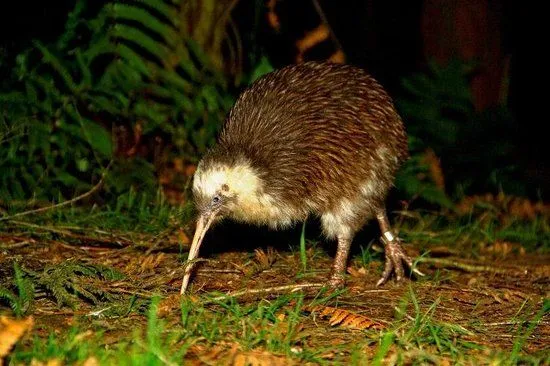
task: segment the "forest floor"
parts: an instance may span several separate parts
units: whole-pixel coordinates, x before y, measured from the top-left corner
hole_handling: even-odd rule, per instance
[[[179,290],[193,224],[180,227],[176,224],[183,214],[170,208],[138,209],[129,204],[107,211],[73,209],[0,221],[0,356],[11,365],[111,364],[136,365],[176,364],[249,365],[333,364],[550,364],[550,228],[547,215],[513,218],[494,205],[474,210],[466,217],[454,214],[406,211],[392,216],[409,253],[419,258],[415,265],[427,275],[421,278],[375,286],[383,267],[383,255],[376,243],[377,229],[371,224],[355,241],[345,288],[336,292],[315,285],[324,283],[332,266],[333,245],[317,240],[316,223],[309,223],[303,236],[301,226],[284,234],[227,223],[209,233],[188,296],[180,297]],[[243,244],[235,249],[235,241]]]

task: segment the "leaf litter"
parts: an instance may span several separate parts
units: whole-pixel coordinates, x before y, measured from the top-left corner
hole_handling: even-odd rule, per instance
[[[227,329],[228,336],[211,342],[198,339],[188,349],[184,359],[191,364],[284,365],[297,363],[307,349],[320,349],[316,356],[325,361],[348,360],[354,356],[350,345],[361,344],[361,354],[374,358],[378,348],[378,337],[388,331],[403,341],[407,329],[420,328],[408,337],[418,337],[419,342],[436,342],[425,349],[442,347],[439,332],[445,336],[453,335],[455,343],[483,346],[494,352],[507,352],[512,350],[526,325],[537,323],[522,345],[521,351],[530,354],[544,354],[550,334],[550,320],[547,312],[539,320],[532,317],[550,295],[548,270],[550,261],[548,255],[524,251],[515,242],[495,240],[491,245],[481,246],[476,257],[452,248],[443,251],[440,242],[434,245],[449,263],[419,263],[429,274],[428,278],[402,284],[390,283],[380,290],[373,286],[383,263],[375,260],[364,262],[357,255],[350,262],[346,289],[334,296],[319,289],[302,286],[307,283],[322,283],[330,271],[333,259],[321,249],[307,250],[308,270],[305,274],[300,265],[300,255],[259,243],[253,254],[226,250],[208,256],[208,260],[200,263],[189,300],[193,311],[199,310],[213,315],[232,311],[208,302],[214,293],[220,303],[252,306],[261,302],[277,302],[285,293],[293,293],[292,286],[304,297],[300,315],[291,321],[288,314],[296,304],[291,301],[282,307],[270,322],[275,338],[284,340],[290,327],[294,326],[286,351],[273,352],[266,348],[266,339],[251,347],[243,345],[235,329]],[[55,304],[55,297],[37,288],[32,317],[40,329],[32,331],[42,338],[50,332],[62,333],[68,331],[67,324],[75,323],[97,329],[107,326],[111,343],[126,339],[130,333],[128,327],[140,327],[146,323],[144,312],[150,298],[156,294],[162,297],[158,307],[158,316],[171,326],[178,326],[182,316],[182,302],[178,290],[183,272],[183,259],[175,245],[161,246],[153,253],[142,245],[109,246],[102,238],[104,250],[75,252],[54,243],[62,239],[49,240],[18,234],[12,242],[29,242],[25,245],[0,250],[0,267],[4,272],[0,284],[16,293],[9,270],[17,258],[35,276],[50,272],[58,264],[71,263],[74,268],[93,274],[96,268],[111,268],[122,276],[108,276],[100,281],[93,277],[72,278],[68,292],[62,292],[66,304],[78,304],[78,309],[71,310]],[[8,337],[1,336],[0,348],[5,356],[29,329],[20,324],[18,333]],[[419,360],[427,356],[414,347],[403,355]],[[181,233],[175,232],[176,237],[167,239],[168,244],[181,242]],[[490,271],[491,268],[523,268],[523,271]],[[437,301],[437,305],[429,315],[416,316],[414,309],[423,315]],[[471,357],[489,357],[477,351],[471,351]],[[258,323],[250,328],[253,332],[263,332]],[[398,351],[395,345],[388,350],[394,358]],[[52,315],[69,320],[63,322],[53,321]],[[282,290],[267,293],[260,290],[269,288]],[[75,292],[75,287],[86,295],[80,298]],[[140,242],[147,242],[147,235],[140,235]],[[0,312],[9,313],[9,309],[0,307]],[[88,286],[102,290],[93,292]],[[318,296],[326,297],[320,304]],[[396,311],[402,305],[405,312]],[[83,245],[94,241],[82,240]],[[90,365],[98,361],[91,358]]]

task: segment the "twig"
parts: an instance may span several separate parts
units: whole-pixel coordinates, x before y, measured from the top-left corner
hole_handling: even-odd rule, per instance
[[[512,325],[532,324],[536,323],[537,324],[542,324],[546,325],[550,324],[550,322],[548,321],[531,321],[525,320],[527,321],[513,321],[501,322],[485,323],[479,324],[482,326],[493,326]]]
[[[32,242],[34,242],[31,240],[27,240],[23,241],[11,244],[6,244],[0,245],[0,249],[13,249],[23,247],[28,245]]]
[[[87,197],[91,195],[100,189],[104,182],[107,174],[114,160],[111,160],[103,172],[99,181],[99,182],[88,191],[72,199],[56,204],[50,206],[42,207],[37,209],[21,212],[10,216],[4,217],[0,217],[0,221],[12,220],[13,218],[25,216],[32,214],[40,213],[52,209],[54,209],[70,205]]]
[[[286,291],[295,292],[299,290],[313,288],[321,288],[327,285],[324,283],[307,283],[305,284],[301,284],[280,286],[264,288],[254,289],[247,289],[231,292],[225,295],[211,298],[212,301],[218,301],[226,299],[230,297],[240,297],[245,295],[254,294],[261,294],[266,293]]]
[[[528,270],[523,270],[516,268],[499,268],[491,266],[485,265],[465,263],[460,261],[441,258],[427,258],[419,258],[417,262],[431,264],[440,265],[444,267],[456,268],[464,271],[473,273],[478,272],[486,272],[500,274],[510,274],[511,271],[516,271],[525,274]]]
[[[117,247],[128,246],[132,244],[130,240],[126,238],[115,237],[111,234],[108,234],[110,238],[94,237],[72,233],[72,232],[68,230],[79,230],[84,231],[84,229],[71,227],[61,226],[57,227],[53,226],[35,224],[23,221],[14,220],[10,220],[10,224],[28,227],[39,230],[50,232],[66,237],[78,240],[82,242],[88,242],[106,244],[111,246],[109,247]],[[99,233],[100,231],[89,230],[93,232]]]
[[[108,306],[108,307],[95,311],[90,312],[85,315],[88,316],[97,316],[95,317],[101,316],[102,313],[110,309],[113,306]]]
[[[222,269],[199,269],[195,272],[199,274],[217,273],[236,274],[242,275],[243,273],[244,272],[240,270]]]

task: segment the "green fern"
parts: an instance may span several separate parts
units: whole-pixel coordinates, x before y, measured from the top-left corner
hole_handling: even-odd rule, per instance
[[[10,290],[4,287],[0,287],[0,300],[1,300],[6,303],[11,307],[16,316],[20,317],[23,313],[20,302],[16,294]]]
[[[89,189],[92,182],[96,181],[115,150],[111,133],[115,122],[131,131],[138,122],[143,130],[143,140],[158,134],[172,137],[168,144],[175,148],[178,155],[193,161],[212,143],[217,130],[234,100],[224,76],[214,67],[205,53],[188,35],[181,1],[130,1],[123,4],[115,2],[106,5],[93,20],[83,20],[85,2],[80,0],[68,19],[65,32],[55,44],[47,45],[35,41],[34,48],[18,56],[18,66],[15,72],[20,82],[8,92],[0,93],[0,119],[8,132],[17,128],[23,130],[20,134],[0,135],[0,192],[5,200],[20,200],[31,197],[48,198],[67,197]],[[77,35],[88,42],[75,41]]]
[[[395,185],[398,190],[408,197],[417,197],[431,204],[450,209],[454,208],[454,204],[447,194],[432,181],[428,177],[430,176],[428,167],[423,162],[422,156],[415,154],[405,163],[396,176]]]
[[[456,59],[442,66],[434,62],[429,64],[430,68],[427,73],[416,73],[404,79],[403,84],[406,94],[398,100],[397,104],[406,122],[408,133],[415,138],[410,147],[413,155],[424,152],[429,146],[441,160],[447,184],[447,193],[455,198],[477,192],[504,191],[525,196],[530,189],[533,193],[536,189],[525,183],[524,172],[519,167],[521,163],[518,159],[518,146],[509,136],[513,136],[517,128],[512,115],[504,106],[491,108],[481,112],[475,110],[469,83],[469,79],[476,66],[475,62],[467,62]],[[422,187],[427,194],[431,194],[431,187]],[[409,177],[410,183],[413,177]]]
[[[27,272],[33,277],[35,284],[45,290],[48,295],[52,296],[59,306],[68,306],[72,308],[76,307],[76,299],[81,298],[94,304],[114,298],[109,292],[102,289],[105,281],[122,279],[124,276],[119,272],[111,268],[100,265],[90,264],[84,264],[70,261],[64,263],[48,266],[41,273],[29,271]]]
[[[0,300],[4,300],[10,306],[17,317],[20,317],[27,313],[32,307],[34,300],[34,286],[32,282],[20,268],[16,261],[13,265],[14,271],[14,286],[17,292],[17,294],[8,288],[0,287]]]

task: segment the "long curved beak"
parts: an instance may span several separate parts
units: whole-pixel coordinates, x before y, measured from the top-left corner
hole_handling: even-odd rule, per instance
[[[209,213],[200,215],[197,221],[195,233],[192,242],[189,253],[188,258],[180,292],[180,294],[184,294],[188,286],[192,271],[195,263],[192,262],[197,256],[201,245],[205,235],[211,224],[216,216],[217,212],[213,212]]]

